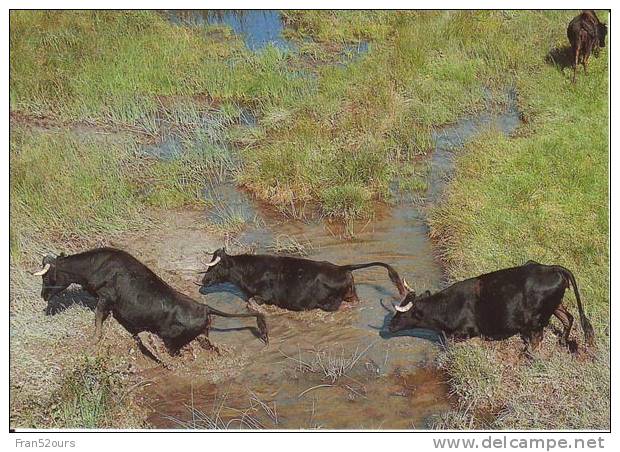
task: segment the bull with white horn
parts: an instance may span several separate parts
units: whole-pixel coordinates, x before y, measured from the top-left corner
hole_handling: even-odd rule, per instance
[[[48,253],[43,257],[41,269],[32,273],[33,276],[41,276],[43,280],[41,295],[42,298],[47,301],[52,297],[66,289],[72,282],[68,282],[58,281],[56,274],[56,267],[58,260],[65,257],[64,252],[59,256],[53,253]]]

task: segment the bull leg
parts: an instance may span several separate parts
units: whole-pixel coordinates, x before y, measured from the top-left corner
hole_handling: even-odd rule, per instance
[[[576,353],[578,349],[577,343],[575,340],[571,341],[569,339],[570,332],[573,324],[574,318],[561,303],[553,314],[553,315],[559,319],[562,324],[564,329],[560,338],[560,345],[566,346],[571,353]]]
[[[208,332],[197,337],[198,344],[204,349],[208,351],[215,351],[218,355],[222,355],[218,347],[212,344],[210,340],[208,338]]]
[[[357,294],[356,289],[354,284],[351,284],[347,290],[346,294],[344,296],[344,301],[348,303],[355,303],[359,302],[359,299]]]
[[[165,363],[164,363],[154,354],[146,347],[138,335],[139,334],[133,334],[133,338],[140,351],[146,356],[157,363],[158,364],[162,365],[165,367],[167,367]]]
[[[95,332],[92,341],[92,345],[97,345],[100,341],[103,335],[103,322],[106,320],[110,313],[110,304],[107,299],[102,297],[103,298],[99,298],[96,308],[95,323]]]
[[[187,343],[185,342],[184,342],[180,344],[178,340],[172,339],[165,339],[164,337],[164,344],[170,356],[176,357],[179,356],[181,348]]]
[[[573,83],[577,82],[576,81],[576,75],[577,67],[579,63],[579,57],[581,44],[580,40],[578,40],[577,45],[574,52],[573,76]]]
[[[561,303],[552,315],[559,319],[563,326],[563,330],[562,335],[560,338],[560,345],[567,346],[574,319],[573,317],[566,309]]]
[[[529,360],[533,360],[534,356],[533,352],[537,351],[538,348],[543,338],[543,330],[539,330],[537,331],[533,331],[528,334],[522,334],[521,336],[525,346],[523,351],[523,355]]]
[[[543,329],[530,333],[530,344],[532,351],[537,351],[543,339],[543,334],[544,336]]]

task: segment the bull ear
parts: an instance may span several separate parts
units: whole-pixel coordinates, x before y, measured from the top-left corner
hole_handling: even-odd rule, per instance
[[[51,254],[47,254],[43,259],[43,265],[50,264],[54,263],[55,262],[57,258],[56,255]]]

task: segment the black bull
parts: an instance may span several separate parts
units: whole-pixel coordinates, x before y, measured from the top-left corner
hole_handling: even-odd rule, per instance
[[[44,269],[34,274],[43,276],[42,298],[47,301],[53,296],[60,293],[73,283],[78,284],[97,299],[95,343],[101,339],[103,323],[111,312],[117,320],[136,340],[142,351],[153,357],[139,340],[138,333],[146,331],[159,335],[171,355],[177,355],[182,347],[197,338],[201,346],[208,349],[213,348],[208,340],[208,330],[211,322],[210,315],[226,317],[256,317],[261,338],[267,343],[268,339],[267,326],[261,313],[231,314],[219,311],[197,302],[168,285],[147,267],[129,254],[123,251],[111,248],[99,248],[71,256],[47,257],[43,260]]]
[[[537,348],[543,336],[543,330],[548,324],[552,315],[556,316],[564,326],[561,342],[567,345],[574,318],[562,304],[565,290],[572,285],[587,345],[594,345],[594,331],[584,312],[574,275],[567,269],[560,266],[547,266],[530,261],[522,266],[500,270],[456,283],[434,294],[417,297],[413,294],[408,295],[398,306],[389,326],[391,332],[415,328],[425,328],[443,332],[458,338],[481,336],[488,339],[497,340],[520,334],[526,345],[526,351]]]
[[[402,298],[408,293],[403,281],[392,267],[381,262],[338,266],[329,262],[282,256],[262,255],[227,255],[224,248],[215,252],[202,280],[201,293],[206,293],[206,287],[222,283],[231,283],[240,288],[244,295],[260,304],[265,303],[296,311],[308,310],[318,308],[327,311],[336,311],[343,301],[354,302],[358,300],[351,271],[374,266],[380,266],[386,268],[391,281],[395,284]]]

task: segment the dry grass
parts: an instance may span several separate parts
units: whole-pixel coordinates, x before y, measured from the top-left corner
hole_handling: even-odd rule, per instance
[[[227,394],[214,399],[210,412],[196,408],[193,404],[193,393],[192,397],[192,403],[185,405],[191,419],[181,419],[177,417],[165,415],[164,418],[170,420],[180,427],[185,429],[216,430],[241,429],[258,429],[277,428],[279,422],[276,402],[268,403],[263,400],[253,391],[248,390],[248,405],[242,408],[234,408],[228,405]]]
[[[312,373],[320,376],[322,380],[334,383],[339,379],[348,375],[355,366],[360,363],[361,359],[374,344],[373,342],[362,350],[357,348],[351,353],[345,353],[344,348],[338,352],[333,349],[316,350],[312,351],[309,357],[302,357],[300,351],[298,356],[290,356],[279,350],[287,359],[294,362],[296,371],[302,373]]]
[[[548,330],[544,342],[532,362],[520,357],[522,346],[521,339],[515,338],[501,342],[482,343],[475,341],[452,344],[439,359],[439,365],[448,373],[451,392],[457,402],[456,408],[440,416],[435,420],[434,429],[530,429],[553,428],[597,430],[609,428],[610,393],[608,344],[603,344],[592,354],[584,352],[574,356],[557,344],[558,338]]]
[[[272,243],[266,248],[269,253],[302,256],[306,256],[314,249],[312,243],[308,240],[301,242],[295,238],[286,234],[279,234],[274,238]]]
[[[10,427],[32,428],[69,427],[134,428],[143,426],[144,413],[134,404],[133,394],[124,392],[138,381],[133,374],[127,370],[131,360],[126,352],[134,345],[131,337],[115,322],[107,322],[105,345],[96,349],[88,346],[94,327],[94,312],[77,304],[54,316],[45,316],[42,305],[36,309],[13,314],[10,319],[11,342],[10,357]],[[85,386],[84,380],[91,386]]]

